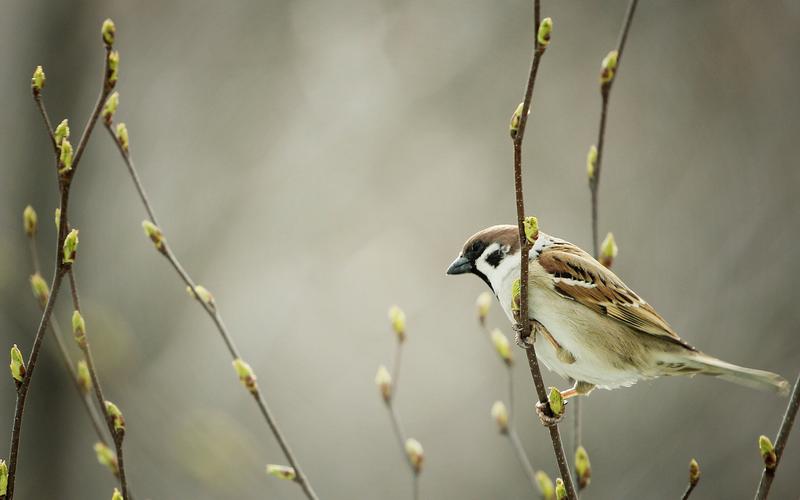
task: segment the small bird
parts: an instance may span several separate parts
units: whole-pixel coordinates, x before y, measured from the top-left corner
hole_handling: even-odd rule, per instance
[[[596,387],[607,389],[630,386],[640,380],[663,376],[704,374],[753,388],[770,390],[785,395],[789,390],[789,383],[777,374],[730,364],[701,352],[683,340],[655,310],[612,272],[578,246],[539,231],[529,254],[528,303],[530,318],[541,324],[534,341],[536,354],[550,370],[576,381],[572,388],[561,392],[564,399],[588,394]],[[520,275],[520,243],[517,225],[496,225],[480,231],[468,239],[459,255],[446,271],[450,275],[471,273],[478,276],[491,288],[511,322],[515,323],[512,307],[512,286]]]

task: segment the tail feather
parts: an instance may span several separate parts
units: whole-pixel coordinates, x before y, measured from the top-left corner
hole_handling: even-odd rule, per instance
[[[700,373],[755,389],[771,391],[784,396],[789,395],[789,382],[779,375],[771,372],[735,365],[700,352],[694,352],[689,355],[678,358],[673,355],[656,362],[665,375],[692,375]]]
[[[698,373],[712,376],[747,387],[775,392],[783,396],[788,395],[790,387],[788,381],[782,377],[771,372],[743,367],[726,362],[705,354],[698,352],[683,361],[686,367],[698,369]]]

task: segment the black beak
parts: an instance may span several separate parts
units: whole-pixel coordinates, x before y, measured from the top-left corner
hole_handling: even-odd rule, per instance
[[[455,275],[469,273],[474,270],[473,263],[468,259],[460,255],[449,267],[446,272],[446,274],[451,275]]]

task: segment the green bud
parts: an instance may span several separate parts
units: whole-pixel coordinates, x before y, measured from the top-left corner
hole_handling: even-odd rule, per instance
[[[520,307],[521,283],[519,278],[512,283],[512,311],[517,312],[519,311]]]
[[[39,95],[46,82],[46,77],[44,72],[42,66],[37,66],[33,74],[31,84],[34,95]]]
[[[561,478],[557,478],[555,488],[556,500],[562,500],[567,498],[567,494],[564,482]]]
[[[614,79],[618,58],[618,53],[616,50],[612,50],[606,55],[601,64],[601,71],[600,82],[605,85],[610,83]]]
[[[554,485],[550,477],[545,472],[540,470],[535,473],[535,478],[539,491],[541,495],[544,500],[553,500],[555,497],[555,492]]]
[[[76,256],[76,253],[79,242],[78,236],[79,230],[77,229],[72,229],[67,235],[64,241],[63,246],[63,263],[68,264],[73,263]]]
[[[538,219],[533,216],[529,216],[524,219],[524,230],[526,237],[527,242],[533,244],[538,237],[539,233]]]
[[[476,305],[477,315],[481,325],[485,325],[486,319],[489,313],[491,306],[493,298],[492,294],[487,291],[481,293],[478,297],[476,301]]]
[[[278,478],[286,480],[293,481],[296,479],[296,472],[294,468],[285,465],[267,464],[266,469],[267,474],[272,475]]]
[[[68,121],[67,119],[64,119],[56,128],[54,133],[56,145],[60,146],[63,140],[64,139],[68,139],[70,136],[70,131]]]
[[[509,132],[512,139],[516,138],[520,125],[524,105],[521,101],[517,107],[512,115],[510,122],[509,128]]]
[[[116,137],[118,142],[125,153],[129,152],[129,140],[128,131],[125,123],[119,123],[116,128]]]
[[[774,450],[773,444],[767,436],[761,435],[758,440],[760,452],[766,468],[768,470],[774,470],[777,465],[777,456]]]
[[[118,488],[115,488],[113,493],[112,496],[112,500],[124,500],[124,498]]]
[[[110,448],[101,442],[95,442],[94,448],[98,462],[109,469],[115,476],[119,473],[118,463],[116,455]]]
[[[38,222],[38,218],[36,212],[31,205],[27,205],[23,212],[23,225],[25,233],[28,237],[32,237],[36,234]]]
[[[142,221],[142,226],[145,233],[151,240],[154,244],[157,249],[160,250],[163,248],[163,243],[164,239],[162,231],[154,224],[147,220]]]
[[[490,333],[491,340],[494,347],[501,359],[508,365],[512,365],[512,358],[509,341],[503,333],[498,329],[493,329]]]
[[[79,346],[83,348],[86,346],[86,327],[84,319],[79,311],[75,310],[72,316],[72,328],[74,337]]]
[[[608,268],[612,266],[614,260],[618,253],[618,247],[614,238],[613,233],[609,232],[606,236],[601,245],[599,260],[601,264]]]
[[[247,363],[240,358],[238,358],[233,361],[233,366],[241,382],[248,391],[255,395],[258,391],[258,387],[256,382],[257,378],[254,372],[248,363]]]
[[[71,144],[68,139],[64,138],[60,144],[60,154],[59,161],[60,163],[59,174],[64,174],[72,169],[73,155],[73,149]]]
[[[394,304],[388,311],[388,316],[390,320],[391,326],[396,335],[399,342],[404,342],[406,335],[406,316],[403,310]]]
[[[105,104],[102,113],[102,115],[106,124],[109,125],[112,123],[113,117],[117,110],[119,103],[119,96],[118,92],[115,92],[110,95]]]
[[[424,451],[420,442],[413,438],[408,438],[405,443],[405,450],[409,461],[415,473],[420,474],[424,460]]]
[[[105,401],[105,405],[106,413],[111,420],[113,424],[114,430],[118,433],[125,433],[125,420],[122,413],[118,407],[115,403],[109,401]]]
[[[101,31],[103,40],[107,47],[111,47],[114,43],[115,39],[115,31],[116,31],[114,22],[110,19],[107,19],[103,22]]]
[[[26,369],[21,352],[16,344],[14,344],[10,351],[10,365],[9,365],[12,377],[15,380],[20,384],[23,380],[26,373]]]
[[[376,374],[375,379],[375,383],[378,387],[384,400],[387,404],[391,399],[392,389],[392,378],[390,373],[384,365],[380,365]]]
[[[589,485],[591,478],[591,465],[588,454],[583,446],[579,446],[576,450],[575,455],[575,468],[580,489],[584,489]]]
[[[199,299],[209,307],[214,308],[215,306],[215,300],[212,294],[204,287],[200,285],[196,285],[193,290],[189,287],[187,287],[187,293],[194,298]]]
[[[60,230],[60,226],[61,210],[60,208],[56,208],[54,214],[55,225],[58,232]]]
[[[537,38],[538,43],[541,48],[544,48],[548,46],[550,42],[551,35],[553,24],[551,17],[545,17],[541,22],[538,29]]]
[[[699,481],[700,475],[700,469],[698,463],[693,457],[690,462],[689,471],[689,482],[692,486],[696,486]]]
[[[49,297],[49,288],[47,284],[43,278],[38,272],[33,275],[31,275],[30,280],[31,287],[34,295],[39,301],[41,304],[45,304]]]
[[[120,58],[119,53],[117,50],[109,52],[107,62],[108,69],[107,78],[107,85],[112,88],[118,80],[118,74],[119,64]]]
[[[548,396],[548,400],[550,408],[554,415],[557,417],[563,414],[564,410],[564,401],[562,396],[559,390],[554,387],[550,387],[550,391]]]
[[[504,434],[508,432],[508,428],[509,418],[508,411],[505,404],[501,401],[495,401],[491,408],[490,414],[495,421],[501,434]]]
[[[8,468],[5,460],[0,459],[0,497],[4,497],[7,493],[8,479]]]
[[[92,379],[88,367],[86,360],[82,360],[77,363],[76,374],[77,380],[83,394],[87,394],[91,390],[93,386]]]
[[[588,151],[586,164],[587,168],[587,175],[590,181],[594,179],[596,171],[596,167],[598,156],[598,151],[596,146],[592,145]]]

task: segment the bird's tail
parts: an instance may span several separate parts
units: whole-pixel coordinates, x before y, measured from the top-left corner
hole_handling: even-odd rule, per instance
[[[775,392],[783,396],[788,395],[790,387],[788,381],[779,375],[767,371],[747,368],[729,363],[700,352],[695,352],[687,356],[683,356],[680,362],[671,363],[667,362],[667,366],[675,366],[675,374],[689,374],[694,372],[712,376],[747,387]]]

